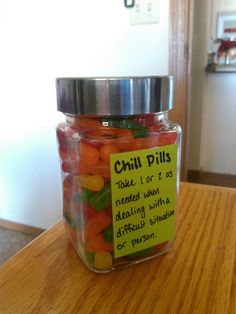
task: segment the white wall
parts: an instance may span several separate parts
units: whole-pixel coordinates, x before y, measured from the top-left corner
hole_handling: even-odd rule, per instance
[[[218,0],[219,4],[219,10],[225,11],[230,10],[236,10],[236,4],[235,0]]]
[[[206,83],[207,88],[205,94],[205,100],[203,112],[203,129],[202,146],[201,167],[203,171],[216,173],[236,175],[236,73],[222,73],[218,74],[212,73],[207,74]]]
[[[47,228],[53,224],[61,217],[60,183],[59,168],[54,127],[60,116],[56,111],[55,78],[59,76],[97,76],[140,75],[161,75],[168,74],[168,45],[169,1],[160,1],[160,20],[159,24],[129,26],[129,10],[124,8],[123,1],[107,0],[92,0],[88,1],[78,0],[1,0],[0,5],[0,36],[1,40],[0,61],[0,87],[1,93],[0,109],[1,113],[0,134],[0,218],[39,227]]]
[[[236,9],[236,1],[234,0],[206,0],[205,2],[210,8],[209,14],[208,15],[208,19],[207,23],[209,23],[210,31],[210,37],[211,39],[215,39],[217,31],[217,17],[219,12],[235,11]],[[201,1],[203,0],[198,0]]]
[[[207,61],[207,52],[211,41],[216,35],[217,11],[234,10],[236,6],[236,1],[230,8],[229,1],[217,0],[200,0],[195,2],[195,15],[193,51],[191,107],[190,136],[189,169],[202,171],[236,175],[236,165],[235,161],[236,147],[235,135],[236,133],[236,126],[235,122],[236,114],[236,73],[221,74],[208,74],[204,71]]]

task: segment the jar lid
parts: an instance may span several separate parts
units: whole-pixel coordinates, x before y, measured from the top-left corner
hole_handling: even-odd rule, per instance
[[[75,115],[129,115],[142,114],[156,112],[164,112],[173,108],[173,78],[170,76],[152,77],[136,77],[92,78],[60,78],[56,79],[57,98],[57,103],[58,111],[68,114]]]

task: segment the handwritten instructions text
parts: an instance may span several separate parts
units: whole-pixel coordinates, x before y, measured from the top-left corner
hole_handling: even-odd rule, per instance
[[[175,221],[176,187],[177,165],[177,144],[160,147],[111,155],[110,159],[111,165],[112,200],[114,247],[115,258],[125,256],[145,249],[170,240],[174,237]]]

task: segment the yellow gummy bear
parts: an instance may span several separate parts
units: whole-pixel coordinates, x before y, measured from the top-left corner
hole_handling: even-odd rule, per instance
[[[106,251],[101,251],[103,252],[97,252],[95,255],[95,267],[98,269],[104,269],[108,268],[112,266],[112,257],[111,253]]]

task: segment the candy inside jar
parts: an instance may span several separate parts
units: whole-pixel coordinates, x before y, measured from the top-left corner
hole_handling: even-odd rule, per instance
[[[167,111],[171,104],[171,96],[164,105],[164,94],[155,95],[156,104],[151,102],[146,110],[140,99],[136,104],[139,113],[133,111],[135,93],[143,92],[147,95],[152,94],[160,89],[170,95],[171,78],[133,78],[129,79],[57,79],[58,109],[66,114],[66,121],[59,124],[57,128],[57,133],[59,152],[61,163],[63,187],[63,213],[65,229],[76,251],[87,267],[96,272],[106,272],[148,259],[152,258],[165,252],[171,248],[175,234],[176,200],[178,189],[180,143],[180,126],[167,121]],[[139,84],[133,92],[132,99],[125,99],[127,89],[134,83]],[[123,97],[115,98],[118,86]],[[146,86],[141,84],[150,81],[155,85]],[[102,96],[105,92],[111,97],[105,100]],[[149,112],[153,105],[159,111]]]

